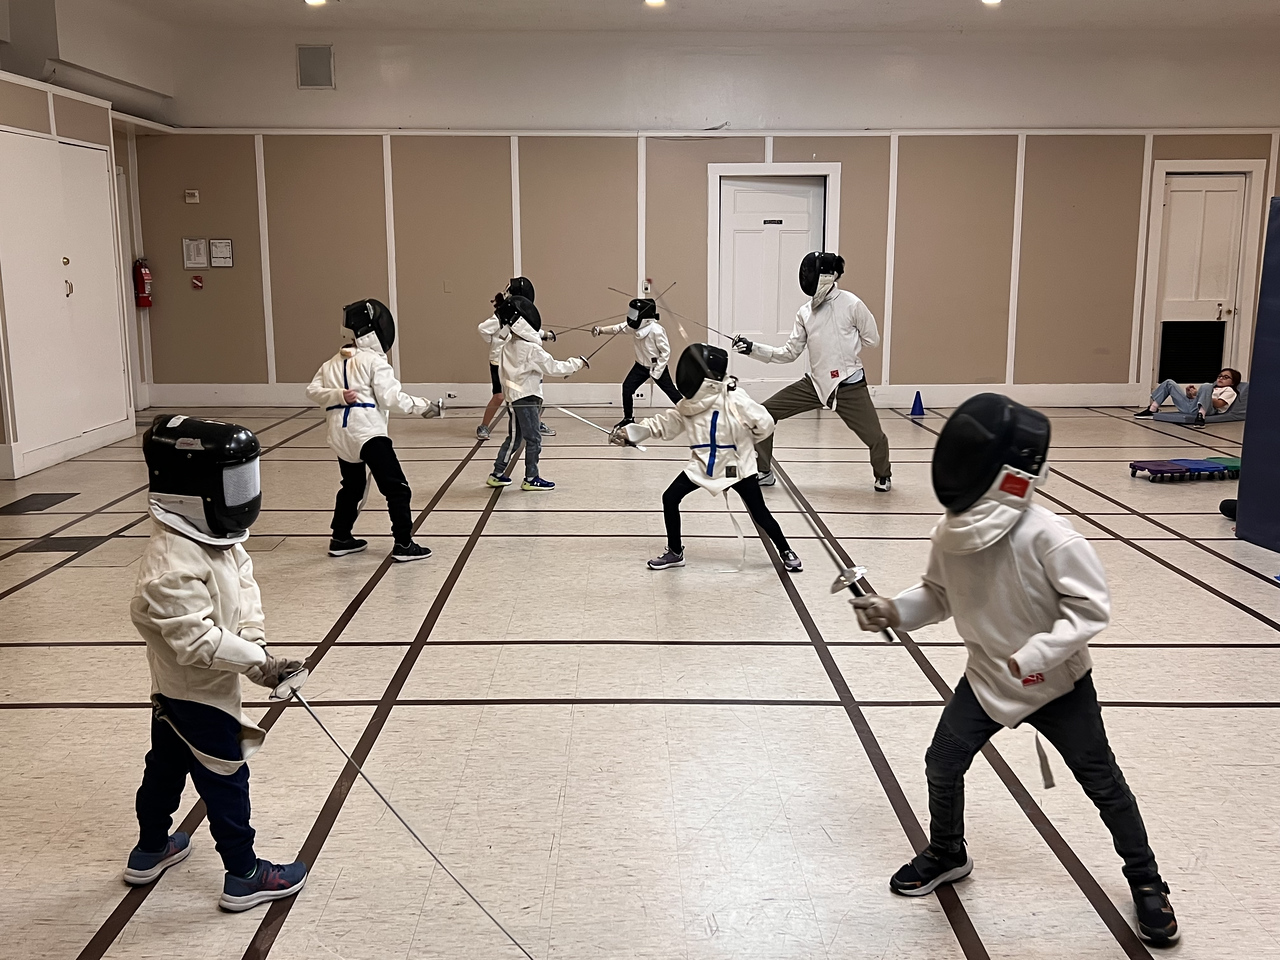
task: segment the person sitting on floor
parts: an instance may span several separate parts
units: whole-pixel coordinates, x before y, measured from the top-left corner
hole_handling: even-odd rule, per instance
[[[1190,385],[1183,388],[1173,379],[1164,380],[1152,393],[1150,404],[1133,415],[1137,418],[1152,418],[1166,399],[1170,400],[1180,412],[1188,414],[1196,413],[1195,426],[1203,427],[1207,413],[1221,414],[1226,412],[1235,401],[1242,376],[1240,372],[1232,368],[1222,368],[1214,383],[1205,383],[1198,387]]]

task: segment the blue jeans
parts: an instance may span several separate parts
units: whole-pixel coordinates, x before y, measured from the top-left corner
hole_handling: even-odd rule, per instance
[[[1159,404],[1167,400],[1171,400],[1180,413],[1192,414],[1202,408],[1206,415],[1213,412],[1212,400],[1213,384],[1202,384],[1199,388],[1195,399],[1187,397],[1182,386],[1173,380],[1169,379],[1162,382],[1151,395],[1151,401]]]
[[[514,461],[520,442],[525,443],[525,480],[539,477],[538,464],[541,447],[540,422],[541,398],[527,397],[510,403],[509,432],[498,453],[493,472],[503,476],[512,465],[508,460],[509,455]]]

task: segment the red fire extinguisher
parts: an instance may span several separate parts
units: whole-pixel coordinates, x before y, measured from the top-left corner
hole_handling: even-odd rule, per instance
[[[145,259],[137,259],[133,265],[133,277],[135,292],[135,302],[137,307],[144,308],[152,306],[151,290],[152,286],[152,275]]]

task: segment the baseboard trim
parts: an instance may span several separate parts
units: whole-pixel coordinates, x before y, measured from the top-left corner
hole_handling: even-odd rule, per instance
[[[108,445],[135,436],[134,418],[132,412],[128,419],[101,427],[79,436],[32,450],[24,450],[22,442],[0,445],[0,479],[17,479]]]

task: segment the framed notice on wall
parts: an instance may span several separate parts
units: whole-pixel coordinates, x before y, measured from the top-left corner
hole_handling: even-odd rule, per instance
[[[184,269],[191,270],[209,268],[209,250],[208,241],[203,238],[183,238],[182,243]]]
[[[210,239],[209,244],[210,267],[233,267],[232,240],[228,239]]]

